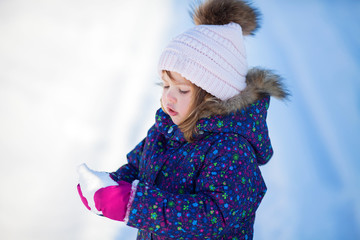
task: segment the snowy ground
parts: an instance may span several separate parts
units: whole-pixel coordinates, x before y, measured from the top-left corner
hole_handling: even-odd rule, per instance
[[[75,187],[77,183],[76,166],[83,162],[98,170],[115,171],[125,160],[125,154],[141,139],[152,124],[155,110],[159,105],[160,90],[157,86],[156,62],[161,50],[171,37],[192,26],[187,13],[189,1],[161,0],[85,1],[55,0],[49,1],[1,0],[0,5],[0,239],[135,239],[135,230],[118,223],[93,215],[86,211],[78,198]],[[293,95],[290,102],[284,103],[274,100],[270,106],[269,125],[275,154],[271,162],[262,169],[269,190],[258,212],[255,228],[255,240],[322,239],[360,239],[360,165],[358,156],[360,128],[360,28],[360,2],[347,0],[316,1],[254,0],[263,13],[263,24],[256,36],[247,39],[249,63],[253,66],[258,65],[276,70],[283,75]]]

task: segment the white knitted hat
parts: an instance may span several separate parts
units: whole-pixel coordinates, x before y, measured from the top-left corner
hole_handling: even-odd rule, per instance
[[[161,55],[158,67],[159,71],[165,70],[177,72],[194,84],[222,100],[226,100],[236,95],[246,87],[245,77],[248,69],[244,44],[241,26],[235,23],[230,23],[226,25],[202,25],[196,26],[174,38],[165,49]]]
[[[177,72],[194,84],[222,100],[226,100],[240,93],[246,86],[246,76],[248,69],[243,35],[251,35],[258,27],[257,21],[259,16],[257,10],[250,7],[246,2],[238,0],[207,0],[198,7],[193,14],[194,22],[198,25],[179,35],[171,41],[161,54],[158,66],[159,75],[164,70]]]

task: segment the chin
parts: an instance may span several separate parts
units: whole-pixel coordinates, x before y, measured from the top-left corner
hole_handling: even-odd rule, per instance
[[[174,124],[179,125],[181,122],[179,119],[171,118]]]

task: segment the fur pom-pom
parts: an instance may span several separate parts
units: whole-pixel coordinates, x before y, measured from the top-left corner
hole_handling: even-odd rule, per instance
[[[240,0],[204,0],[199,6],[192,9],[191,15],[195,24],[198,25],[224,25],[233,22],[238,24],[242,27],[243,35],[253,35],[259,27],[260,15],[259,11],[251,6],[247,2]]]

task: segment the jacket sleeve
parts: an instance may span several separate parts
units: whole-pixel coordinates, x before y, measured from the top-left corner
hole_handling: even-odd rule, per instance
[[[196,237],[202,239],[220,235],[226,229],[243,227],[247,219],[254,217],[255,211],[265,193],[266,189],[258,167],[252,150],[248,143],[236,143],[223,141],[213,145],[206,156],[203,168],[200,172],[196,182],[195,194],[173,194],[154,187],[139,183],[130,211],[129,221],[127,224],[134,227],[147,230],[159,235],[171,237],[179,239]]]

